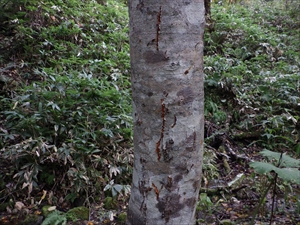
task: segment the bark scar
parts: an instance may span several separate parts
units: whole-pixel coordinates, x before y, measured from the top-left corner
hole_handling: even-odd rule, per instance
[[[177,118],[175,114],[174,116],[174,122],[172,126],[170,127],[173,128],[174,128],[176,124],[177,120]]]
[[[156,199],[159,200],[159,191],[155,184],[153,183],[152,182],[152,186],[154,190],[156,195]]]
[[[187,75],[192,67],[194,66],[194,62],[184,73],[184,75]]]
[[[196,143],[197,135],[195,131],[193,133],[193,150],[197,149],[196,148]]]
[[[172,185],[173,181],[171,176],[169,176],[167,177],[168,181],[167,179],[166,189],[169,191],[173,190],[172,189]]]
[[[166,113],[166,109],[164,101],[164,99],[161,99],[161,110],[162,126],[161,131],[160,138],[156,144],[156,152],[158,157],[158,161],[160,161],[161,157],[160,147],[162,140],[163,142],[165,127],[165,121],[166,121],[165,117]],[[166,96],[167,97],[168,93]]]
[[[162,6],[160,6],[159,11],[157,15],[156,31],[156,36],[155,40],[156,44],[156,50],[159,51],[159,40],[160,30],[161,18]]]

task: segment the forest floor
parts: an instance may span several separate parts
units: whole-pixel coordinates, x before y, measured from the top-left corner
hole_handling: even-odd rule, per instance
[[[270,183],[268,179],[261,177],[254,177],[253,169],[249,166],[249,162],[263,159],[258,153],[263,149],[257,146],[247,147],[249,142],[253,142],[253,138],[251,139],[235,140],[229,137],[225,132],[216,137],[215,143],[219,146],[206,146],[206,151],[213,151],[216,155],[214,166],[218,172],[219,176],[215,179],[206,180],[205,173],[203,175],[203,181],[196,213],[197,225],[210,225],[225,224],[248,225],[255,214],[254,224],[261,224],[265,225],[269,224],[300,225],[300,214],[299,209],[300,189],[300,185],[292,185],[292,187],[282,183],[277,184],[277,189],[271,188],[259,208],[258,207],[263,191],[267,190]],[[102,224],[119,225],[124,224],[120,215],[125,215],[128,203],[128,197],[123,196],[119,196],[118,200],[108,206],[104,207],[105,196],[96,203],[92,203],[89,208],[90,212],[89,220],[79,220],[75,222],[67,222],[67,224],[74,225],[98,225]],[[18,211],[14,211],[10,213],[4,211],[0,215],[1,219],[0,224],[7,225],[15,225],[28,224],[22,222],[29,214],[38,215],[42,214],[42,208],[34,204]],[[66,213],[71,206],[67,204],[61,205],[58,209]],[[206,122],[206,130],[213,128],[219,128],[216,124]],[[39,216],[40,220],[33,224],[37,225],[42,223],[42,216]],[[41,193],[35,197],[42,199]],[[269,222],[272,216],[272,223]],[[253,182],[254,178],[257,181]]]

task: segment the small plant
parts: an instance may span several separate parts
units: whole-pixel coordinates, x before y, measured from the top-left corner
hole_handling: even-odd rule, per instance
[[[114,184],[114,180],[112,180],[105,186],[104,190],[105,192],[109,191],[112,192],[107,194],[110,195],[114,198],[118,197],[120,195],[128,196],[130,194],[131,186],[129,185]]]
[[[212,208],[214,204],[212,202],[209,196],[208,197],[206,193],[201,193],[199,197],[199,201],[197,207],[198,210],[205,211],[209,213],[210,216],[212,212]]]
[[[57,210],[54,211],[48,214],[46,218],[41,225],[66,225],[67,223],[67,219],[66,214]]]
[[[261,198],[252,218],[251,224],[254,224],[254,221],[257,214],[266,197],[269,191],[273,186],[273,193],[272,210],[271,214],[270,223],[272,222],[272,217],[273,217],[275,197],[278,178],[280,178],[286,182],[300,184],[300,170],[299,172],[300,164],[300,160],[295,159],[283,153],[279,153],[267,150],[263,150],[260,154],[266,157],[270,162],[251,162],[249,166],[253,167],[256,172],[261,175],[269,176],[270,178],[269,184],[265,190]]]

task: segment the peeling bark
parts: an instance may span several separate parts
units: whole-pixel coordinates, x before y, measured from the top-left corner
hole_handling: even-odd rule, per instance
[[[129,0],[130,28],[130,46],[132,93],[133,97],[134,135],[134,147],[135,157],[132,188],[128,211],[127,225],[135,224],[140,225],[147,224],[151,225],[172,224],[195,224],[195,209],[201,182],[204,118],[203,111],[204,107],[203,78],[203,35],[205,23],[204,18],[205,12],[203,0]]]

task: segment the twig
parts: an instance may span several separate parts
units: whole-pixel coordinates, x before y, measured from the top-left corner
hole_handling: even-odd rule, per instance
[[[243,160],[247,162],[251,162],[252,160],[246,156],[244,155],[240,155],[236,154],[233,150],[229,145],[230,144],[225,143],[224,145],[225,145],[228,152],[236,159],[238,159]]]
[[[233,193],[236,193],[241,190],[247,187],[247,185],[242,185],[244,186],[241,186],[230,191]]]

